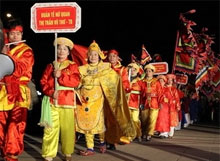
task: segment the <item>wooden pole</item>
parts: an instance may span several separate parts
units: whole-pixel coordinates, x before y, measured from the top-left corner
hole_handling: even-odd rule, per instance
[[[173,75],[175,71],[176,59],[176,49],[178,44],[179,38],[179,30],[177,30],[176,45],[175,43],[174,55],[172,69],[172,73]]]
[[[176,49],[178,45],[179,39],[179,28],[177,31],[176,42],[174,52],[173,64],[172,69],[172,73],[173,75],[175,71],[176,59]],[[179,16],[179,20],[178,24],[179,25],[182,15],[182,14],[181,12]],[[178,26],[178,27],[179,27],[180,26]]]
[[[58,68],[57,63],[57,33],[55,33],[55,43],[56,41],[55,48],[55,72]],[[57,79],[55,76],[55,92],[57,90],[58,82],[57,83]],[[57,105],[57,99],[53,100],[55,101],[55,105]]]

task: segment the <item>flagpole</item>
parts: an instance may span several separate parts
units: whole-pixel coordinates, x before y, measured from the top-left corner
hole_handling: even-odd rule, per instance
[[[175,46],[174,53],[173,63],[172,70],[172,74],[173,74],[175,70],[176,58],[176,49],[178,44],[179,36],[179,30],[177,30],[177,34]]]
[[[56,72],[58,68],[57,63],[57,31],[55,34],[55,43],[56,41],[55,48],[55,70]],[[58,86],[57,78],[56,76],[55,79],[55,92],[57,89],[57,84]],[[57,99],[55,99],[55,105],[57,105]]]
[[[172,73],[173,75],[175,71],[176,59],[176,49],[178,44],[179,38],[179,30],[178,28],[177,33],[176,40],[174,52],[173,64],[172,69]],[[179,27],[180,20],[182,16],[182,13],[180,13],[179,18],[178,25]]]

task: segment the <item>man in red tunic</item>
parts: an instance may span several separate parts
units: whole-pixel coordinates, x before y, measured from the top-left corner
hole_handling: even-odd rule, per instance
[[[151,64],[149,64],[144,67],[146,73],[146,77],[144,79],[145,86],[145,90],[143,100],[145,101],[141,104],[144,104],[144,108],[141,112],[142,131],[143,137],[146,135],[146,141],[150,141],[151,137],[154,133],[156,123],[159,109],[159,98],[161,94],[161,86],[158,80],[156,80],[158,79],[153,77],[155,71],[155,67]]]
[[[141,104],[142,100],[142,96],[144,93],[144,84],[142,79],[141,81],[139,70],[140,72],[140,67],[139,65],[135,63],[132,63],[127,66],[129,67],[131,71],[131,75],[129,84],[129,88],[126,89],[128,105],[129,107],[131,118],[134,124],[136,132],[137,133],[136,138],[138,138],[138,141],[141,142],[141,134],[142,136],[141,127],[141,122],[139,116],[140,111],[139,108]]]
[[[21,154],[24,148],[23,138],[26,125],[27,112],[30,105],[30,90],[27,85],[31,78],[32,74],[32,69],[34,62],[34,57],[32,49],[28,45],[24,43],[16,43],[22,40],[23,32],[23,28],[19,20],[11,20],[8,24],[7,33],[8,39],[10,43],[15,43],[14,45],[7,45],[3,47],[2,53],[6,54],[12,58],[15,65],[15,69],[13,73],[9,76],[5,76],[0,82],[0,139],[0,143],[1,155],[8,161],[18,161],[18,155]]]

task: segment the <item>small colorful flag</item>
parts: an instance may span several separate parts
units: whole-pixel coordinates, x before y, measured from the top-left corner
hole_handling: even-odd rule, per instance
[[[146,49],[144,45],[142,45],[142,50],[141,61],[141,65],[143,65],[143,67],[146,63],[151,61],[152,59],[150,55]]]

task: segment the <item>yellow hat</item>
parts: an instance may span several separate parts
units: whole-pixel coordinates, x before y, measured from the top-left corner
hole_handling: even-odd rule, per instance
[[[135,63],[131,63],[127,66],[129,67],[133,67],[134,68],[139,72],[140,66]]]
[[[97,51],[101,59],[104,60],[106,57],[102,51],[101,50],[99,46],[95,41],[95,39],[90,45],[88,49],[88,55],[90,51]]]
[[[153,64],[149,64],[145,66],[144,69],[144,70],[149,69],[151,69],[154,73],[156,69],[155,66],[151,65]]]
[[[69,39],[64,37],[60,37],[58,38],[54,41],[54,46],[57,45],[65,45],[69,47],[71,51],[73,49],[74,43]]]

